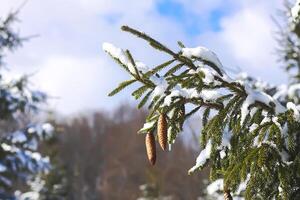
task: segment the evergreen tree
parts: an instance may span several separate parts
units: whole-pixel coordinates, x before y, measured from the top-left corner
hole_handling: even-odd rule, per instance
[[[39,153],[38,148],[40,141],[50,138],[52,135],[53,128],[49,123],[39,124],[30,123],[23,128],[10,133],[5,132],[5,130],[1,130],[0,145],[0,199],[14,199],[14,190],[18,182],[30,182],[38,174],[42,174],[50,170],[50,163],[48,157],[44,157]],[[21,38],[11,26],[16,19],[17,12],[9,14],[6,18],[0,18],[0,88],[0,117],[1,123],[13,123],[22,126],[19,122],[22,116],[34,114],[38,112],[40,106],[46,102],[47,96],[46,94],[40,91],[32,90],[29,86],[29,81],[28,76],[24,76],[18,79],[9,79],[6,77],[4,72],[6,64],[4,60],[6,53],[14,50],[21,45],[26,38]],[[21,196],[20,192],[15,193]]]
[[[143,128],[139,132],[149,138],[157,131],[156,137],[161,147],[165,149],[164,141],[166,140],[170,147],[174,142],[176,137],[182,130],[184,122],[192,115],[199,111],[202,116],[201,145],[203,149],[197,158],[196,163],[188,172],[192,173],[203,168],[210,162],[211,169],[210,178],[216,185],[210,185],[211,194],[220,189],[224,194],[224,199],[232,199],[232,195],[247,199],[300,199],[300,127],[299,84],[295,84],[284,87],[265,87],[259,84],[253,78],[244,77],[244,81],[229,78],[216,54],[204,47],[186,48],[182,42],[178,42],[180,48],[177,53],[144,33],[124,25],[121,29],[147,41],[154,48],[170,56],[169,60],[157,66],[151,68],[141,62],[135,60],[129,50],[123,50],[108,43],[103,43],[103,49],[125,70],[131,75],[130,79],[121,83],[109,96],[115,95],[129,85],[136,83],[140,86],[131,94],[137,99],[141,99],[138,107],[147,106],[149,113]],[[290,34],[294,34],[288,45],[284,47],[285,61],[293,64],[286,69],[299,69],[299,32],[300,21],[299,17],[300,7],[298,0],[292,11],[291,30]],[[148,157],[152,157],[150,162],[154,165],[156,156],[155,143],[147,141]],[[299,79],[297,72],[294,78]]]
[[[279,34],[278,41],[280,48],[279,50],[280,60],[284,66],[285,69],[290,76],[290,84],[296,83],[300,83],[300,25],[299,21],[300,21],[299,17],[297,17],[296,10],[299,9],[299,5],[300,1],[291,9],[291,7],[287,2],[286,6],[286,10],[283,11],[284,21],[286,22],[282,25],[283,26],[279,25]]]

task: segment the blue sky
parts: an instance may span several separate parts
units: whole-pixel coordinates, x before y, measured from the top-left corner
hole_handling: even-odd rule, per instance
[[[89,109],[108,109],[113,108],[121,102],[135,103],[128,95],[130,91],[128,90],[113,98],[108,98],[107,93],[121,81],[129,77],[101,50],[101,44],[107,41],[123,48],[131,49],[136,58],[151,66],[163,61],[166,57],[150,48],[142,41],[120,31],[120,25],[127,24],[144,31],[173,48],[178,48],[176,43],[179,39],[189,46],[205,46],[215,51],[225,67],[231,71],[244,71],[273,83],[283,83],[286,79],[282,72],[274,54],[275,41],[272,33],[277,30],[270,17],[276,15],[277,9],[282,8],[283,1],[279,0],[270,1],[256,0],[147,0],[143,1],[133,0],[124,1],[120,0],[29,0],[22,10],[19,16],[21,22],[17,24],[18,29],[23,36],[36,34],[40,36],[24,44],[24,47],[6,57],[9,64],[10,73],[14,75],[36,73],[32,81],[34,86],[46,91],[55,98],[51,101],[50,106],[61,113],[68,114]],[[22,4],[23,0],[1,0],[0,13],[4,15],[10,10],[17,8]]]
[[[186,33],[190,36],[195,36],[204,32],[208,30],[217,31],[219,31],[221,27],[220,26],[220,19],[226,15],[227,14],[231,12],[230,10],[226,9],[227,7],[224,3],[224,5],[211,10],[207,18],[204,18],[199,15],[196,14],[191,12],[183,6],[180,2],[172,0],[162,0],[164,1],[159,1],[156,6],[156,8],[161,15],[169,18],[180,23],[180,24]]]

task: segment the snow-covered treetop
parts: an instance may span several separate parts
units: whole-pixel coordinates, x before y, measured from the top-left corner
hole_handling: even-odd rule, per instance
[[[29,86],[28,76],[25,75],[21,77],[15,78],[8,78],[7,74],[5,74],[1,71],[0,77],[0,104],[1,102],[0,111],[0,119],[14,118],[20,113],[31,111],[37,111],[41,103],[45,103],[47,96],[46,94],[40,91],[31,89]],[[3,62],[3,58],[8,51],[14,50],[22,44],[23,39],[21,39],[17,32],[12,28],[12,25],[15,21],[17,12],[9,14],[6,18],[0,18],[0,67],[4,64]],[[1,67],[0,70],[4,69]]]
[[[153,133],[156,129],[160,134],[160,119],[162,115],[166,116],[167,126],[167,138],[170,145],[174,143],[177,135],[182,131],[184,121],[193,114],[198,113],[202,115],[202,123],[201,144],[203,148],[196,160],[196,164],[188,171],[191,173],[206,166],[207,162],[211,162],[211,180],[224,179],[224,191],[236,193],[241,184],[246,185],[245,195],[248,200],[257,197],[268,198],[277,196],[289,197],[299,190],[296,182],[300,180],[300,175],[295,175],[295,170],[300,167],[300,155],[296,151],[300,148],[298,131],[300,127],[299,118],[300,106],[290,98],[285,98],[290,94],[298,90],[295,84],[295,89],[281,90],[268,86],[269,90],[261,90],[262,82],[258,83],[245,76],[238,79],[232,79],[225,72],[219,59],[215,53],[204,47],[187,48],[179,41],[180,48],[178,52],[173,51],[144,33],[138,31],[127,26],[123,26],[122,30],[133,34],[147,41],[152,47],[169,55],[171,58],[165,62],[155,67],[148,67],[144,64],[137,64],[129,50],[123,50],[108,43],[103,43],[103,49],[131,75],[130,79],[122,83],[108,95],[113,96],[129,85],[135,83],[142,84],[131,94],[137,99],[141,99],[138,108],[148,104],[149,113],[144,126],[139,132],[146,134]],[[259,184],[259,188],[255,187]]]

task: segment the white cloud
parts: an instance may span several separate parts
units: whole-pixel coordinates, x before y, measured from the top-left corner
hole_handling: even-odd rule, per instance
[[[221,23],[222,32],[220,33],[223,40],[231,50],[234,53],[232,54],[240,60],[238,61],[244,61],[251,65],[251,67],[257,68],[270,62],[270,54],[274,50],[275,42],[272,33],[273,26],[269,16],[265,16],[264,12],[257,9],[249,8],[245,8],[232,16],[228,18],[223,19]]]
[[[19,18],[23,21],[19,24],[22,35],[40,34],[39,38],[34,38],[14,54],[9,56],[7,61],[15,73],[25,73],[37,72],[35,79],[38,86],[50,93],[50,95],[60,97],[51,104],[64,113],[69,113],[88,108],[97,108],[102,107],[111,108],[124,99],[129,99],[128,95],[122,94],[118,97],[110,98],[106,96],[111,89],[128,76],[114,63],[107,56],[101,49],[101,44],[106,41],[114,43],[121,47],[131,49],[136,58],[144,61],[148,64],[158,64],[165,56],[148,47],[145,42],[121,32],[119,28],[121,24],[127,24],[150,34],[171,47],[176,47],[176,40],[205,44],[213,49],[218,53],[226,66],[248,66],[244,68],[263,77],[269,78],[268,73],[271,69],[275,71],[274,76],[280,72],[274,65],[274,60],[269,59],[274,43],[271,33],[273,27],[270,20],[270,13],[274,12],[280,1],[238,1],[229,0],[225,2],[218,0],[177,1],[183,3],[184,8],[188,11],[204,17],[217,9],[227,8],[235,11],[228,14],[221,19],[221,32],[205,32],[197,37],[192,37],[186,34],[179,22],[163,16],[157,12],[156,7],[157,0],[149,0],[145,1],[129,0],[125,2],[121,0],[42,0],[30,0],[21,11]],[[22,4],[23,0],[1,0],[0,14],[7,13],[11,8],[15,8]]]
[[[120,0],[110,1],[99,1],[67,0],[63,1],[57,0],[46,0],[48,1],[30,0],[21,11],[19,17],[23,21],[19,24],[21,34],[26,35],[39,34],[40,36],[25,43],[23,47],[13,54],[7,57],[7,63],[9,63],[13,73],[28,73],[37,72],[34,78],[39,87],[47,92],[52,96],[59,97],[51,102],[53,106],[64,113],[69,113],[89,108],[101,108],[99,107],[111,108],[124,99],[129,99],[128,95],[120,95],[114,98],[107,98],[107,93],[120,82],[128,77],[101,49],[102,42],[109,41],[119,45],[124,48],[132,49],[133,54],[139,59],[144,60],[149,64],[159,63],[163,57],[152,49],[147,47],[146,43],[119,31],[122,24],[129,24],[134,27],[142,29],[149,32],[160,39],[167,42],[171,40],[175,43],[177,38],[183,37],[183,33],[173,21],[162,17],[155,11],[154,1],[136,1],[132,0],[124,2]],[[0,8],[3,13],[19,6],[23,1],[18,0],[1,0],[5,6]],[[170,31],[173,32],[174,39],[169,37]],[[110,22],[110,17],[117,19]],[[157,59],[153,60],[154,54]]]
[[[204,42],[207,46],[211,46],[220,56],[226,66],[230,68],[236,68],[237,66],[255,76],[259,76],[264,79],[274,83],[281,83],[286,80],[286,76],[282,75],[282,69],[279,68],[279,65],[276,61],[276,52],[275,48],[277,44],[274,37],[274,32],[276,31],[276,27],[270,16],[275,16],[277,10],[282,6],[280,1],[275,1],[271,3],[264,1],[243,1],[236,9],[237,11],[229,15],[222,18],[220,22],[221,30],[218,32],[210,32],[200,35],[197,42]],[[272,71],[272,76],[270,76],[270,71]]]
[[[49,94],[56,95],[53,97],[53,102],[52,106],[54,109],[61,110],[68,113],[79,109],[87,109],[96,106],[101,106],[101,103],[107,102],[107,98],[101,99],[102,95],[101,92],[109,90],[108,85],[114,84],[111,75],[117,72],[114,69],[109,67],[105,68],[106,64],[101,60],[92,58],[90,59],[79,59],[75,57],[49,57],[41,66],[37,76],[34,78],[34,82],[39,84],[38,87],[43,90],[47,90]]]

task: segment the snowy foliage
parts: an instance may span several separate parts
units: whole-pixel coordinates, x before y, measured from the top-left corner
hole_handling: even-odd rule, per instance
[[[7,155],[1,159],[1,165],[5,166],[9,166],[0,172],[0,185],[6,187],[10,187],[13,181],[11,178],[18,178],[23,179],[37,173],[47,172],[50,168],[49,158],[41,156],[41,154],[37,151],[39,141],[43,140],[52,136],[52,131],[49,127],[49,124],[43,124],[39,125],[33,125],[28,127],[24,130],[11,133],[6,136],[1,138],[1,144],[0,149],[1,155]]]
[[[182,55],[188,58],[192,59],[193,57],[201,59],[204,61],[212,63],[218,67],[219,69],[223,69],[223,67],[220,61],[215,53],[205,47],[199,46],[200,47],[190,48],[182,48]]]
[[[28,124],[24,129],[15,131],[10,133],[6,133],[3,130],[0,139],[0,198],[4,198],[6,195],[5,199],[14,198],[12,194],[8,192],[16,185],[16,182],[20,183],[20,181],[26,182],[34,178],[36,174],[40,174],[48,172],[51,168],[49,158],[40,154],[38,148],[41,141],[51,138],[54,130],[51,124],[45,123],[41,123],[39,124]],[[39,111],[40,106],[46,103],[47,95],[40,91],[33,90],[30,88],[28,76],[23,76],[19,78],[9,78],[2,67],[4,63],[3,59],[6,53],[13,50],[22,44],[22,40],[17,33],[12,27],[13,22],[16,20],[16,13],[13,13],[4,19],[0,18],[0,87],[0,120],[7,123],[12,122],[21,126],[20,117],[30,114],[34,114]]]
[[[37,176],[32,179],[34,180],[28,180],[28,184],[30,187],[31,191],[23,193],[19,191],[16,191],[15,194],[16,200],[37,200],[41,199],[40,197],[40,193],[45,186],[45,181],[40,177],[42,176],[37,175]]]
[[[129,55],[128,57],[128,52],[125,51],[120,48],[116,47],[113,45],[109,43],[103,43],[103,47],[102,45],[103,50],[110,54],[113,58],[117,59],[120,63],[127,67],[128,67],[129,72],[133,74],[137,74],[139,72],[135,71],[136,69],[141,72],[146,72],[149,70],[147,66],[143,63],[138,61],[133,61],[131,57]]]
[[[209,161],[211,166],[211,180],[222,180],[222,184],[217,184],[218,188],[227,187],[236,197],[243,191],[243,196],[247,199],[279,197],[287,199],[300,193],[299,187],[300,175],[298,170],[300,166],[300,157],[299,153],[300,146],[298,101],[292,101],[298,97],[298,88],[296,84],[291,87],[275,87],[261,81],[251,78],[245,74],[241,74],[237,79],[230,78],[224,70],[216,54],[204,47],[187,48],[179,41],[180,51],[176,53],[147,35],[127,26],[123,26],[122,30],[133,34],[149,42],[151,46],[171,56],[171,59],[159,65],[144,71],[139,70],[132,56],[128,50],[122,50],[106,43],[103,45],[103,49],[107,52],[127,71],[132,75],[131,79],[122,83],[109,94],[112,96],[131,84],[138,83],[142,84],[132,94],[136,99],[140,99],[139,108],[147,104],[150,111],[145,124],[139,133],[147,133],[155,131],[160,113],[165,113],[167,117],[168,129],[168,141],[171,145],[183,128],[183,124],[186,119],[201,109],[202,121],[201,145],[203,149],[197,158],[195,166],[190,169],[189,173],[203,168]]]
[[[192,167],[189,171],[189,173],[191,173],[195,171],[195,170],[200,168],[204,166],[205,162],[206,164],[209,159],[210,159],[211,149],[212,147],[210,139],[207,144],[206,145],[206,146],[200,153],[196,160],[196,165]]]

